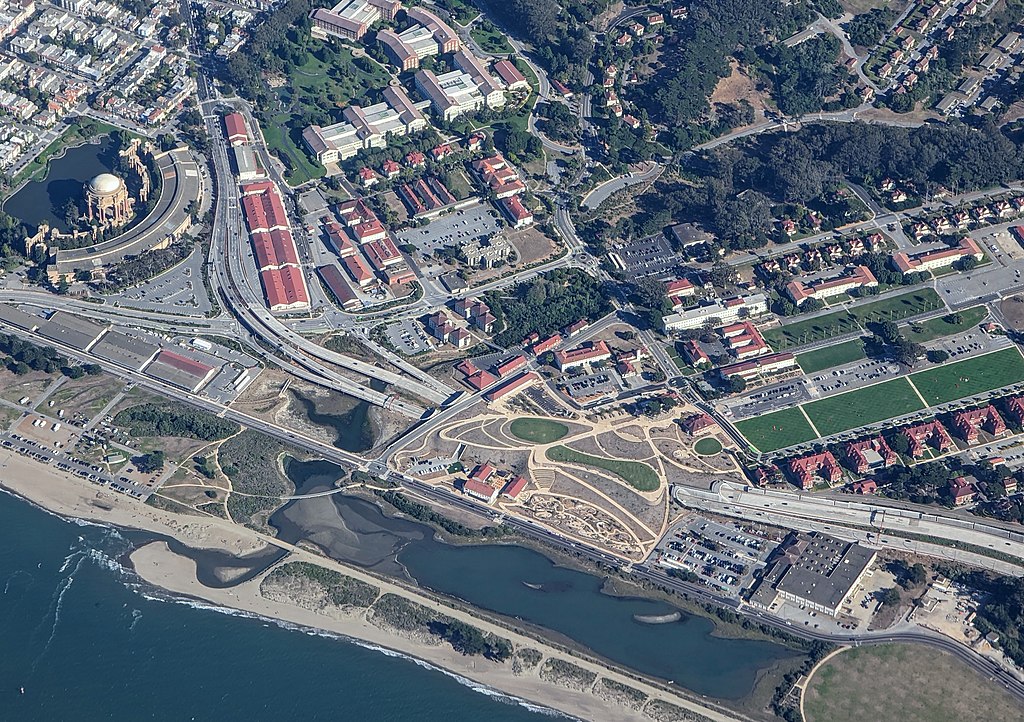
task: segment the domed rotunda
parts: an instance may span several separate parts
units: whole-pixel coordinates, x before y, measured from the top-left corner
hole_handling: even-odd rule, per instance
[[[103,228],[122,226],[129,222],[133,215],[134,200],[129,195],[125,182],[117,176],[109,173],[102,173],[90,180],[86,185],[85,191],[86,201],[86,216],[89,221]]]

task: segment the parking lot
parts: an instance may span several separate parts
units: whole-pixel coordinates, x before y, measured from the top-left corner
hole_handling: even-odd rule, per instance
[[[431,344],[426,333],[421,325],[410,319],[406,319],[389,325],[385,329],[385,335],[394,348],[406,355],[415,355],[430,350]]]
[[[901,366],[895,362],[876,360],[862,360],[840,368],[827,370],[806,379],[812,397],[837,393],[854,389],[869,383],[875,383],[900,375]]]
[[[204,315],[213,308],[202,279],[202,266],[205,259],[200,248],[196,248],[189,257],[172,269],[148,281],[119,293],[106,296],[110,301],[118,304],[147,310],[172,311],[179,314],[194,315]]]
[[[755,571],[764,568],[766,560],[776,546],[774,542],[756,534],[748,526],[741,523],[729,524],[716,522],[694,515],[688,515],[669,531],[658,544],[655,553],[655,560],[662,567],[688,572],[695,577],[697,582],[732,597],[738,597],[741,591],[753,583]]]
[[[665,276],[674,275],[674,271],[679,259],[674,253],[668,242],[662,234],[626,243],[621,243],[614,246],[611,252],[623,262],[625,273],[634,278],[641,278],[651,276]]]
[[[976,330],[942,339],[926,345],[931,350],[942,350],[948,352],[951,360],[977,355],[981,355],[993,351],[1012,346],[1013,342],[1005,336],[998,335],[994,336]]]
[[[447,246],[460,246],[476,238],[486,238],[501,229],[502,225],[495,211],[489,206],[481,203],[461,210],[439,216],[423,227],[406,229],[398,234],[400,244],[413,244],[423,255],[431,255],[436,251]]]

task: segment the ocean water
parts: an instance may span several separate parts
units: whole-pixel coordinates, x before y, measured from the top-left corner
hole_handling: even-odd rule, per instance
[[[317,720],[538,722],[553,714],[534,709],[389,652],[315,634],[173,598],[149,587],[118,563],[131,545],[117,530],[65,521],[6,494],[0,496],[0,721],[127,720],[209,721]]]

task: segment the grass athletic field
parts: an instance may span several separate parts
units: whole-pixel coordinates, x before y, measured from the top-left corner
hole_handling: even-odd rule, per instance
[[[794,407],[736,422],[735,426],[749,443],[762,452],[768,452],[815,439],[817,436],[798,407]]]
[[[564,437],[569,431],[568,427],[558,422],[539,418],[520,418],[512,421],[508,430],[516,437],[524,441],[542,444],[552,443]]]
[[[871,423],[906,414],[922,409],[924,405],[906,378],[903,377],[804,404],[804,410],[822,436],[827,436]]]
[[[943,307],[941,301],[934,289],[926,288],[921,290],[883,299],[854,308],[850,311],[839,311],[768,330],[763,335],[776,351],[789,349],[855,331],[872,322],[897,321]],[[955,332],[955,327],[950,332]]]
[[[574,463],[586,466],[590,466],[607,471],[621,478],[639,491],[654,491],[660,486],[660,480],[654,469],[647,464],[639,462],[626,460],[616,460],[588,455],[563,446],[556,446],[546,450],[546,457],[551,461]]]
[[[850,341],[797,355],[796,359],[802,370],[806,373],[813,373],[837,366],[848,364],[866,357],[863,344],[858,338]]]
[[[1005,386],[1024,380],[1024,360],[1017,348],[1013,347],[978,357],[918,372],[910,377],[921,394],[930,405],[940,404]]]
[[[809,681],[804,697],[804,710],[806,722],[869,722],[898,719],[902,722],[986,722],[990,720],[1019,720],[1022,714],[1018,703],[998,684],[993,683],[951,655],[922,646],[892,644],[849,649],[833,657],[817,669]],[[936,693],[954,683],[955,693]]]

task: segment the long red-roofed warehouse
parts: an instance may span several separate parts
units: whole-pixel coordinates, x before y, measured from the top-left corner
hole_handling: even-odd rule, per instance
[[[310,307],[309,292],[300,265],[297,250],[283,203],[276,185],[270,180],[241,185],[241,204],[254,251],[255,259],[268,308],[273,312],[304,310]]]

